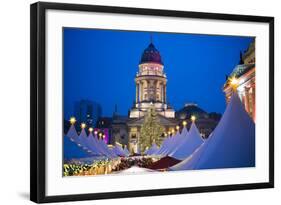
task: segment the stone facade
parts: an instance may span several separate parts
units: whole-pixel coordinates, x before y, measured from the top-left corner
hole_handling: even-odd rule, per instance
[[[230,85],[230,79],[233,77],[237,78],[239,84],[237,88],[237,91],[239,96],[241,100],[244,105],[245,109],[255,122],[256,113],[255,108],[256,101],[255,98],[256,89],[255,86],[255,41],[253,41],[250,45],[248,49],[240,58],[241,58],[239,63],[234,69],[229,78],[224,85],[223,90],[225,93],[226,98],[226,102],[228,103],[232,94],[232,89]]]

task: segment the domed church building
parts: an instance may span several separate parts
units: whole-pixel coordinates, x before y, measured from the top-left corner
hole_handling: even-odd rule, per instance
[[[144,121],[144,117],[147,111],[152,107],[154,108],[157,113],[157,116],[161,125],[164,127],[166,132],[173,131],[178,122],[175,118],[175,110],[167,104],[167,77],[164,71],[164,64],[161,57],[160,52],[156,48],[152,41],[151,41],[147,48],[143,51],[135,78],[136,91],[133,105],[129,112],[127,120],[125,120],[123,115],[123,123],[120,123],[121,115],[119,118],[115,113],[115,119],[113,116],[113,123],[112,125],[113,135],[115,139],[114,141],[126,141],[129,148],[130,152],[134,153],[138,153],[138,143],[140,135],[140,130],[142,125]],[[125,129],[127,129],[127,134],[125,134]],[[121,133],[123,133],[121,137]],[[164,140],[164,134],[163,137]]]
[[[156,48],[152,41],[151,41],[147,48],[142,53],[138,67],[138,70],[134,79],[136,88],[135,93],[135,98],[132,106],[127,116],[118,115],[117,107],[113,115],[111,128],[112,132],[112,138],[110,142],[114,144],[117,142],[127,146],[131,153],[139,153],[140,131],[144,122],[146,113],[152,108],[157,114],[158,121],[164,129],[162,137],[163,141],[168,134],[175,134],[176,130],[174,129],[178,126],[182,128],[183,121],[187,122],[187,129],[191,124],[191,116],[196,116],[196,124],[203,138],[207,138],[217,124],[220,118],[220,115],[216,113],[208,113],[193,103],[186,104],[184,107],[176,112],[169,104],[167,98],[167,77],[164,71],[164,64],[159,51]]]
[[[164,72],[164,66],[159,51],[155,47],[152,41],[144,51],[141,57],[138,71],[135,78],[136,90],[136,94],[135,103],[134,107],[130,110],[130,118],[138,118],[143,117],[148,108],[153,105],[158,113],[163,116],[167,118],[175,118],[175,111],[167,105],[167,88],[166,90],[167,82],[167,78]]]

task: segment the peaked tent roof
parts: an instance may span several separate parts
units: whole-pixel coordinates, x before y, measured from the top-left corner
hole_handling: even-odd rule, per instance
[[[89,149],[94,153],[97,155],[98,155],[102,156],[106,154],[100,149],[102,148],[98,146],[96,138],[93,135],[91,131],[90,133],[86,139],[85,139],[88,149]]]
[[[172,170],[201,169],[225,168],[251,167],[255,166],[255,125],[254,123],[245,110],[236,92],[234,92],[228,105],[219,123],[213,132],[211,137],[199,148],[196,151],[192,156],[186,159],[180,163],[170,168]]]
[[[168,137],[164,139],[160,147],[157,152],[153,153],[156,155],[159,155],[164,151],[166,146],[167,146],[167,144],[170,139],[170,137]]]
[[[188,134],[188,130],[187,129],[185,125],[181,132],[181,136],[184,137]]]
[[[147,150],[146,149],[145,154],[150,155],[154,155],[152,154],[158,153],[156,152],[160,149],[158,147],[154,142],[151,147]]]
[[[127,147],[124,148],[124,152],[128,157],[130,154],[130,153],[128,149],[127,148]]]
[[[181,136],[178,130],[177,133],[173,136],[172,137],[165,151],[161,153],[163,154],[161,155],[165,155],[165,156],[169,154],[177,147],[181,140],[180,140],[181,138]]]
[[[78,158],[83,158],[91,156],[92,155],[85,150],[84,150],[75,143],[72,138],[68,137],[69,136],[64,136],[63,141],[63,149],[64,159],[68,160]]]
[[[191,127],[188,134],[187,135],[181,142],[181,144],[173,151],[168,155],[177,159],[183,160],[187,158],[190,155],[204,142],[195,124],[196,123],[192,123]]]
[[[97,138],[97,144],[100,148],[104,154],[106,156],[110,158],[114,158],[118,156],[112,151],[114,150],[110,150],[107,145],[104,141],[103,139],[99,139],[99,141]]]
[[[84,128],[81,130],[81,131],[80,135],[76,138],[74,138],[75,142],[84,149],[87,150],[89,150],[89,148],[87,144],[87,134]]]
[[[74,139],[76,139],[78,136],[77,132],[74,125],[71,125],[71,126],[68,131],[66,135],[71,138]]]
[[[127,155],[124,151],[122,147],[118,144],[117,143],[113,149],[114,153],[119,156],[127,156]]]

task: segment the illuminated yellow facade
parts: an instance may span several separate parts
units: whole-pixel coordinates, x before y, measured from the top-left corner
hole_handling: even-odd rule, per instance
[[[228,79],[224,85],[223,90],[225,94],[227,103],[228,103],[233,92],[231,84],[231,78],[235,77],[237,80],[238,85],[237,86],[237,92],[245,108],[245,109],[255,122],[256,114],[256,110],[255,108],[256,104],[256,100],[255,93],[256,95],[255,76],[255,41],[253,41],[250,45],[248,49],[243,55],[241,53],[239,65],[236,66]]]

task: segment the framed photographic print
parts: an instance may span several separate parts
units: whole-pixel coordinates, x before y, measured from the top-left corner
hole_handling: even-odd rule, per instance
[[[272,188],[274,184],[274,17],[269,17],[133,8],[40,2],[31,5],[31,184],[31,200],[39,203],[65,201],[116,198],[233,190]]]

